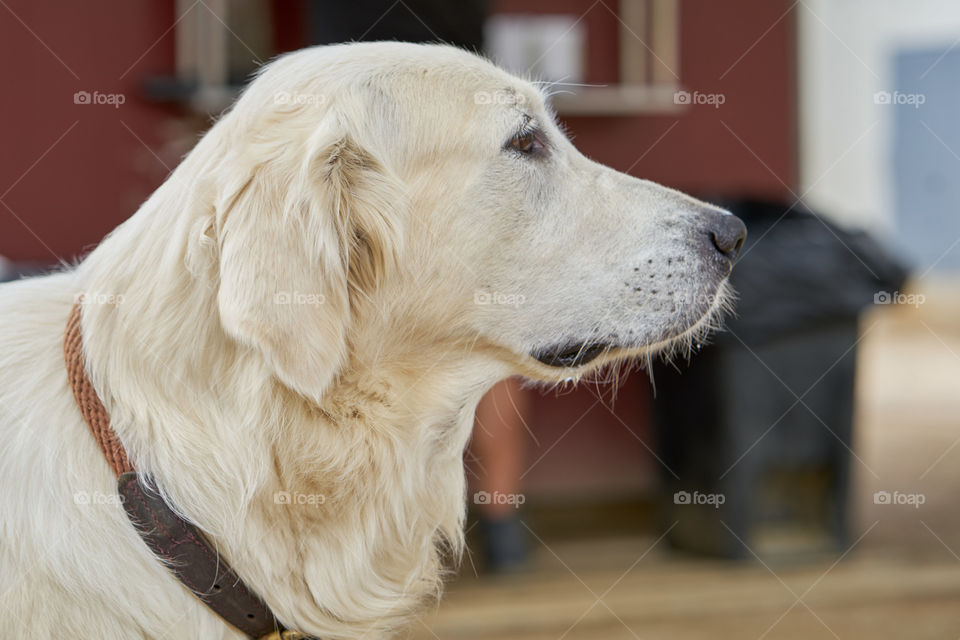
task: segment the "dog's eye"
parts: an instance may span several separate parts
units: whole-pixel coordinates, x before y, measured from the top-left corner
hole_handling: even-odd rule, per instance
[[[508,142],[507,147],[523,155],[534,155],[543,151],[546,148],[535,130],[531,131],[521,132],[517,134]]]

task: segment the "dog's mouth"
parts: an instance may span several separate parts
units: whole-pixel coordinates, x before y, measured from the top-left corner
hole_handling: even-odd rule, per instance
[[[611,345],[602,343],[596,344],[567,343],[543,349],[533,354],[534,358],[546,365],[561,368],[570,368],[582,366],[596,359],[608,351],[615,348]]]
[[[731,308],[734,294],[724,279],[711,294],[701,296],[710,303],[672,318],[664,329],[635,340],[623,340],[614,335],[606,340],[600,337],[575,341],[568,341],[531,351],[530,355],[542,364],[559,369],[572,369],[584,366],[603,357],[607,360],[613,360],[632,357],[644,354],[648,355],[670,353],[676,350],[684,351],[706,339],[711,332],[720,328],[720,321]]]

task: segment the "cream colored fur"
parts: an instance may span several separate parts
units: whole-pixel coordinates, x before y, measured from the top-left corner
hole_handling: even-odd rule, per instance
[[[172,505],[206,532],[237,571],[287,625],[329,639],[392,637],[424,600],[439,593],[442,553],[461,551],[466,492],[461,459],[479,397],[496,381],[516,372],[549,383],[577,377],[606,363],[651,352],[705,325],[720,303],[724,279],[698,256],[699,218],[710,207],[670,190],[605,169],[580,155],[557,128],[538,89],[477,57],[447,47],[376,43],[308,49],[272,62],[135,215],[110,234],[75,270],[0,286],[0,637],[37,639],[222,639],[243,637],[212,614],[149,553],[115,500],[113,477],[76,409],[66,381],[61,350],[64,322],[77,294],[84,293],[83,329],[89,372],[137,469],[155,480]],[[549,367],[530,356],[566,341],[612,345],[588,367]],[[504,147],[526,119],[534,119],[550,142],[548,158],[529,158]]]

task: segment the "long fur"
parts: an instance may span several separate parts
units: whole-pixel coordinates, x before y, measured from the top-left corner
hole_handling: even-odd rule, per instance
[[[66,381],[60,344],[69,307],[83,294],[83,333],[89,373],[133,462],[181,514],[201,527],[221,553],[288,626],[329,638],[390,638],[425,600],[439,595],[443,556],[462,552],[465,486],[461,460],[478,400],[494,382],[516,372],[551,382],[582,376],[590,367],[557,371],[528,355],[576,335],[594,343],[613,331],[638,346],[611,350],[594,367],[693,339],[719,307],[670,309],[652,304],[669,292],[633,293],[667,272],[653,258],[694,254],[702,203],[597,166],[578,155],[551,121],[538,90],[471,55],[445,47],[381,43],[311,49],[270,65],[135,215],[109,235],[76,269],[0,287],[0,635],[5,637],[118,639],[241,638],[171,576],[143,544],[117,503],[113,478],[76,408]],[[554,163],[533,165],[502,151],[517,115],[515,105],[455,100],[506,86],[525,99],[554,140]],[[663,286],[714,291],[723,279],[691,259]],[[475,304],[475,292],[494,285],[528,291],[529,303],[511,308]],[[596,247],[609,246],[620,262],[590,257],[589,225],[596,225]],[[554,224],[540,206],[565,214],[570,223]],[[640,223],[623,217],[628,207],[644,213]],[[554,276],[557,269],[574,269],[580,279]],[[534,171],[568,172],[552,178]]]

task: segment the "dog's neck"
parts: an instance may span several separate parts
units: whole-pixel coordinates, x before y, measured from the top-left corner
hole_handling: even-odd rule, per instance
[[[376,354],[356,352],[318,405],[281,386],[259,354],[232,341],[221,328],[217,311],[215,274],[200,267],[187,271],[182,249],[201,220],[180,219],[173,225],[143,210],[114,233],[119,236],[172,237],[163,247],[140,244],[128,237],[106,240],[79,268],[80,282],[87,294],[83,324],[92,381],[102,397],[114,427],[140,471],[153,476],[173,506],[206,531],[245,581],[290,625],[321,635],[350,635],[394,628],[424,597],[438,592],[443,544],[459,551],[465,506],[462,452],[470,433],[475,403],[503,371],[486,361],[468,359],[452,345],[406,345],[404,353],[388,351],[391,343],[405,344],[403,337],[378,334]]]

